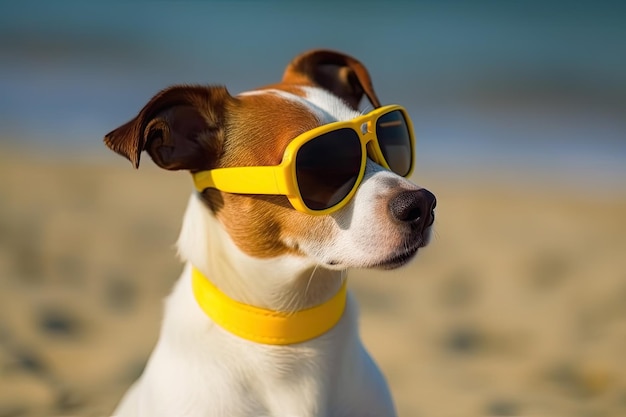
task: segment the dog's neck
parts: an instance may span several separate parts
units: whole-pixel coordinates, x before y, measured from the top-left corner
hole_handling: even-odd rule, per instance
[[[239,302],[267,309],[279,311],[295,311],[318,305],[326,301],[339,291],[345,271],[335,271],[319,267],[307,259],[294,256],[285,256],[269,259],[257,259],[242,252],[235,244],[207,206],[194,194],[190,199],[184,218],[181,233],[177,244],[180,257],[196,267],[216,286],[229,297]]]

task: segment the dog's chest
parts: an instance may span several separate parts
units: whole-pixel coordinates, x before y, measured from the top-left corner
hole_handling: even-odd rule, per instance
[[[339,416],[338,409],[347,408],[340,403],[353,396],[351,392],[357,384],[344,382],[345,378],[360,367],[359,342],[354,331],[355,313],[352,300],[347,307],[346,313],[332,330],[320,338],[297,345],[283,346],[262,345],[238,338],[216,326],[191,301],[183,283],[169,298],[162,335],[144,376],[158,394],[159,399],[148,394],[149,403],[173,406],[172,413],[185,409],[190,411],[185,415],[264,416],[306,417],[311,416]],[[174,415],[161,408],[151,415]]]

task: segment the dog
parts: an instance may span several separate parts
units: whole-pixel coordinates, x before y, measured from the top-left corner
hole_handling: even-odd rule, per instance
[[[166,304],[160,336],[141,376],[127,392],[115,411],[115,416],[336,417],[384,417],[397,415],[386,380],[359,340],[356,300],[345,288],[345,271],[349,268],[393,269],[406,265],[429,240],[434,219],[435,195],[407,180],[413,164],[413,132],[405,109],[381,105],[364,64],[351,56],[331,50],[311,50],[296,57],[286,68],[281,82],[233,96],[222,86],[179,85],[166,88],[151,99],[135,118],[104,136],[106,145],[138,167],[144,150],[161,169],[190,171],[195,187],[186,209],[177,248],[186,265]],[[374,108],[370,113],[358,110],[364,95]]]

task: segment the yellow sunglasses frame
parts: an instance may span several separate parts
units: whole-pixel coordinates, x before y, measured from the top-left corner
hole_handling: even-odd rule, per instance
[[[364,176],[367,157],[385,168],[390,169],[382,154],[376,135],[376,124],[379,118],[393,111],[400,111],[406,120],[410,141],[411,165],[405,177],[412,173],[414,166],[415,137],[413,131],[413,126],[406,109],[398,105],[387,105],[348,121],[340,121],[326,124],[300,134],[289,143],[284,152],[282,161],[279,165],[271,166],[252,166],[217,168],[212,170],[200,171],[192,174],[196,189],[201,192],[208,188],[214,188],[224,192],[239,194],[286,195],[290,203],[297,211],[312,215],[322,215],[329,214],[344,207],[354,195]],[[359,173],[355,184],[351,190],[343,199],[333,206],[322,210],[313,210],[307,207],[302,198],[298,185],[296,173],[296,156],[299,149],[308,142],[326,133],[343,128],[349,128],[357,133],[360,139],[362,150],[362,159]],[[374,144],[368,149],[368,143]]]

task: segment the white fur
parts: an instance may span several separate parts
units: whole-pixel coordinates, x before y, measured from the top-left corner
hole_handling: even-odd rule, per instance
[[[116,416],[187,417],[388,417],[396,415],[385,379],[362,345],[358,335],[357,310],[353,297],[349,294],[346,311],[338,324],[323,336],[300,344],[284,346],[262,345],[238,338],[211,322],[196,303],[191,290],[191,264],[198,268],[229,296],[242,302],[266,308],[293,310],[320,303],[334,295],[342,283],[344,268],[374,265],[397,251],[400,241],[390,219],[380,215],[382,197],[388,196],[392,188],[417,189],[410,182],[368,161],[365,179],[350,204],[333,215],[333,242],[324,244],[310,237],[302,237],[298,244],[307,257],[286,256],[270,259],[258,259],[245,254],[235,244],[217,219],[195,194],[190,198],[178,244],[180,255],[187,264],[172,294],[168,297],[160,337],[143,374],[123,399],[116,412]],[[331,94],[317,88],[306,88],[307,99],[278,91],[263,91],[305,104],[323,123],[352,118],[359,114]]]
[[[117,416],[203,416],[246,417],[282,416],[287,417],[338,416],[394,416],[393,406],[384,378],[363,347],[358,337],[356,304],[350,294],[344,315],[338,324],[323,336],[301,344],[286,346],[261,345],[238,338],[212,323],[195,302],[191,289],[190,267],[188,263],[172,294],[168,298],[160,337],[142,376],[127,394],[117,411]],[[311,262],[289,257],[271,260],[254,259],[239,251],[225,233],[220,224],[196,196],[192,196],[185,217],[179,245],[181,252],[191,251],[182,255],[193,259],[204,254],[212,260],[196,259],[196,263],[212,279],[219,276],[219,271],[229,271],[231,278],[214,282],[246,281],[224,287],[237,299],[267,306],[282,301],[273,299],[267,288],[280,285],[280,279],[293,283],[294,277],[304,274],[309,277]],[[246,287],[251,283],[265,296],[256,294]],[[335,284],[342,282],[340,271],[335,280]],[[265,279],[271,284],[265,288]]]

